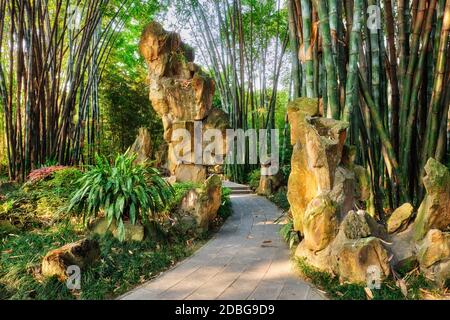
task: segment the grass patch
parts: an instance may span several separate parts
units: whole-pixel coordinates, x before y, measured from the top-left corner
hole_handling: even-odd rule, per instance
[[[0,299],[107,299],[116,297],[126,292],[136,286],[152,278],[177,262],[193,253],[200,243],[202,243],[202,238],[192,243],[186,243],[180,239],[177,243],[161,244],[151,241],[122,243],[116,239],[110,236],[98,238],[101,250],[101,259],[93,266],[82,273],[82,290],[75,292],[69,291],[64,284],[53,278],[43,279],[39,276],[39,267],[43,257],[47,252],[64,244],[78,240],[84,237],[83,232],[69,224],[65,224],[41,230],[35,230],[17,235],[10,235],[1,240],[0,247],[2,254],[0,260]]]
[[[0,185],[0,222],[6,222],[0,225],[0,299],[37,299],[41,300],[52,299],[64,300],[69,299],[109,299],[117,297],[137,286],[153,278],[196,251],[223,223],[231,213],[230,189],[222,189],[222,204],[211,232],[200,234],[189,232],[179,232],[181,223],[174,223],[174,211],[181,200],[190,189],[200,187],[198,184],[187,183],[174,185],[175,197],[165,210],[168,216],[162,215],[160,219],[166,221],[167,231],[162,239],[152,235],[142,242],[121,242],[110,235],[95,238],[100,242],[101,258],[96,264],[83,271],[81,275],[81,291],[69,291],[65,284],[54,278],[43,278],[40,274],[40,266],[42,259],[47,252],[63,245],[89,236],[86,232],[80,218],[65,212],[72,194],[79,188],[73,181],[79,174],[78,170],[68,169],[70,171],[59,171],[49,178],[30,185]]]
[[[330,299],[339,300],[368,300],[364,285],[344,283],[340,285],[338,278],[333,276],[328,273],[320,271],[309,265],[302,259],[296,259],[300,273],[318,288],[326,292]],[[401,290],[391,278],[382,283],[380,290],[372,290],[373,296],[373,300],[416,300],[422,298],[421,290],[434,290],[432,283],[417,271],[413,271],[406,274],[399,274],[404,280],[407,286],[408,293],[405,298]]]

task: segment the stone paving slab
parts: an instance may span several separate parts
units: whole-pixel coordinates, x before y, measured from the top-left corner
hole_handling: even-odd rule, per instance
[[[288,247],[280,237],[278,232],[281,226],[274,223],[282,214],[281,210],[265,198],[254,195],[237,195],[231,197],[232,201],[233,214],[218,233],[204,246],[198,250],[195,254],[153,280],[131,291],[120,298],[126,300],[161,300],[165,299],[182,300],[211,300],[216,299],[239,300],[320,300],[325,298],[317,290],[297,276],[290,261],[290,253]]]

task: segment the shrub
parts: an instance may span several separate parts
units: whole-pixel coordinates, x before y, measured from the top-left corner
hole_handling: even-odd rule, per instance
[[[300,237],[298,232],[294,230],[294,224],[292,219],[290,219],[287,224],[284,225],[280,230],[280,234],[283,238],[289,245],[291,249],[297,244],[300,242]]]
[[[279,190],[274,194],[270,196],[269,195],[269,200],[276,204],[277,206],[285,211],[287,211],[290,209],[290,205],[288,200],[287,197],[287,192],[286,188],[282,188]]]
[[[150,218],[155,218],[157,212],[165,207],[173,196],[173,190],[160,176],[158,171],[146,166],[134,163],[135,155],[129,155],[127,151],[124,155],[118,155],[112,165],[105,157],[96,156],[96,164],[89,169],[79,180],[81,187],[75,194],[70,202],[69,211],[75,208],[83,214],[83,220],[86,225],[90,218],[95,218],[102,210],[109,224],[116,222],[118,229],[119,239],[123,241],[125,236],[124,220],[129,220],[133,224],[139,221],[145,224],[149,222]]]
[[[251,188],[254,190],[256,190],[259,186],[261,175],[261,171],[260,169],[256,169],[251,172],[250,173],[248,176],[247,182],[250,188]]]
[[[231,196],[231,189],[227,188],[222,188],[221,201],[221,206],[219,207],[218,214],[219,217],[224,220],[228,218],[231,214],[232,212],[230,194]]]

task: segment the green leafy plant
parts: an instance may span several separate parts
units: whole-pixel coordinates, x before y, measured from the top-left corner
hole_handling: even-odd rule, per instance
[[[253,170],[248,176],[247,182],[251,189],[256,190],[259,186],[261,175],[261,170],[259,169],[255,169],[257,170]]]
[[[288,223],[283,226],[280,230],[280,234],[283,238],[289,245],[291,249],[297,244],[300,242],[300,238],[298,232],[294,230],[294,224],[292,219],[290,219]]]
[[[112,165],[105,157],[96,156],[96,164],[87,171],[79,180],[80,188],[71,199],[68,211],[76,209],[83,214],[83,221],[86,225],[91,218],[96,218],[101,211],[105,216],[109,224],[116,223],[118,230],[119,239],[123,241],[125,237],[125,228],[124,221],[130,221],[133,225],[137,222],[148,223],[161,210],[168,204],[173,195],[173,190],[160,176],[157,170],[146,166],[134,163],[135,155],[126,154],[118,155]]]

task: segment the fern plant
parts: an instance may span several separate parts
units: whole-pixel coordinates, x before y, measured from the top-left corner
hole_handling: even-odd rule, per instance
[[[168,203],[173,196],[173,190],[169,184],[161,178],[157,170],[146,166],[134,163],[136,155],[127,153],[118,155],[112,165],[105,157],[96,156],[96,164],[90,168],[79,180],[80,189],[75,193],[70,202],[69,211],[75,209],[83,215],[83,221],[86,226],[90,219],[97,217],[100,212],[104,213],[110,227],[113,222],[117,224],[119,238],[122,242],[125,237],[125,230],[124,221],[129,221],[133,224],[140,222],[144,224],[155,218],[157,213]]]

